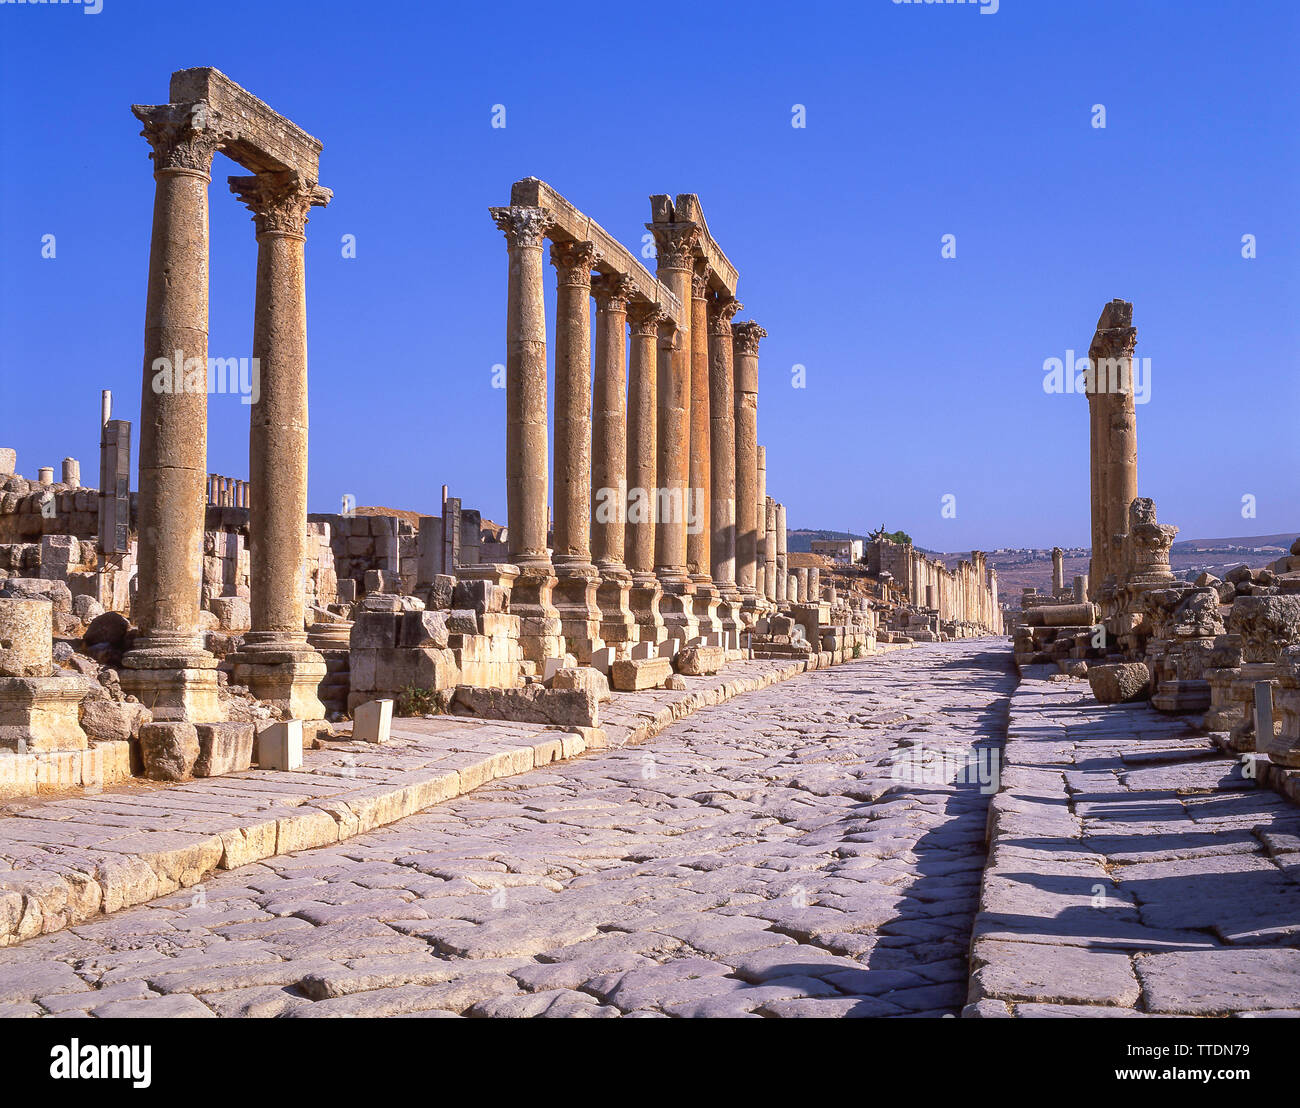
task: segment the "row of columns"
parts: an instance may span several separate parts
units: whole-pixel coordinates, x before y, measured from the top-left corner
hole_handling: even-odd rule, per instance
[[[213,506],[246,508],[250,507],[249,483],[238,479],[209,473],[207,483],[207,496],[206,503]]]
[[[209,238],[208,197],[213,155],[233,138],[231,128],[205,102],[133,107],[153,152],[155,192],[146,313],[139,457],[138,534],[138,590],[132,612],[141,634],[123,660],[122,684],[153,709],[155,719],[221,720],[214,657],[204,649],[199,615],[205,509],[211,490],[206,468]],[[306,647],[303,568],[306,542],[307,387],[304,246],[308,210],[329,203],[331,192],[289,170],[229,178],[231,190],[253,212],[258,248],[252,353],[260,373],[258,401],[250,406],[250,505],[251,626],[236,662],[236,677],[262,699],[276,702],[298,718],[322,719],[324,711],[315,690],[326,669],[320,655]],[[171,366],[171,381],[203,379],[204,388],[170,388],[158,368],[180,358],[184,366]]]
[[[731,295],[711,290],[696,224],[649,224],[658,242],[658,279],[684,306],[677,321],[637,292],[632,279],[604,269],[594,242],[552,241],[549,256],[556,272],[553,555],[547,546],[547,379],[543,247],[555,226],[544,208],[514,206],[490,210],[506,239],[509,261],[506,362],[508,550],[519,569],[511,609],[523,617],[524,655],[538,661],[567,647],[581,658],[598,647],[740,629],[768,601],[762,537],[778,528],[765,519],[765,456],[757,441],[757,348],[766,333],[757,323],[731,321],[741,306]],[[594,342],[589,318],[592,297],[596,303]]]

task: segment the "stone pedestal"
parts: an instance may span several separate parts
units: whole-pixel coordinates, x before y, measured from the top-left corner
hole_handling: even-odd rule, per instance
[[[566,651],[560,616],[553,602],[553,593],[557,580],[549,566],[519,565],[519,573],[511,591],[510,614],[520,617],[520,644],[524,659],[540,667],[547,658],[561,657]]]

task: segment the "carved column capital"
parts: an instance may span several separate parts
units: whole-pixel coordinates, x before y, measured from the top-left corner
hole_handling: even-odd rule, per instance
[[[657,332],[660,323],[667,318],[666,312],[657,304],[646,301],[633,301],[628,305],[627,312],[632,334],[644,336],[654,336]]]
[[[214,153],[233,137],[231,129],[217,112],[205,101],[189,103],[155,105],[133,105],[131,111],[143,124],[141,135],[149,141],[156,172],[167,170],[185,170],[210,175]]]
[[[488,209],[493,220],[506,237],[508,248],[529,247],[538,248],[554,225],[552,214],[546,208],[513,205],[508,207],[496,207]]]
[[[617,312],[626,312],[635,287],[631,278],[625,275],[601,274],[591,280],[592,294],[601,310]]]
[[[748,320],[732,325],[732,332],[734,347],[738,353],[757,356],[761,339],[767,336],[767,332],[755,321]]]
[[[572,241],[563,243],[551,242],[551,262],[556,267],[559,285],[591,288],[591,271],[599,262],[600,256],[592,241]]]
[[[692,273],[692,298],[697,300],[704,299],[708,296],[708,282],[709,268],[707,263],[702,258],[695,258]]]
[[[731,321],[735,314],[743,308],[743,304],[733,297],[718,293],[709,303],[709,333],[715,336],[733,339],[734,335]]]
[[[646,224],[647,228],[651,230],[655,238],[659,269],[694,269],[696,249],[700,239],[700,232],[698,227],[693,221],[669,224]]]
[[[327,205],[333,197],[331,191],[305,179],[297,171],[288,170],[245,176],[232,176],[227,179],[231,190],[253,214],[257,234],[273,233],[303,237],[310,207]]]

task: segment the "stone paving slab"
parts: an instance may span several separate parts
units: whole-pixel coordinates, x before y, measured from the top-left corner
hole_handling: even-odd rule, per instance
[[[679,720],[644,746],[624,745],[506,777],[406,818],[319,848],[265,859],[150,901],[0,950],[0,1005],[14,1015],[347,1017],[824,1018],[956,1015],[965,999],[972,925],[984,862],[983,837],[991,789],[951,775],[941,754],[969,757],[999,749],[1014,678],[1006,641],[940,643],[804,674]]]
[[[347,840],[488,784],[593,750],[642,742],[703,707],[791,678],[810,667],[804,661],[756,660],[732,663],[716,676],[685,678],[686,690],[617,694],[602,712],[602,727],[565,731],[534,725],[453,716],[395,720],[389,744],[335,741],[305,752],[301,771],[251,771],[166,785],[137,780],[90,796],[26,798],[0,805],[0,947],[196,885],[210,873]]]
[[[989,852],[973,934],[967,1017],[1300,1014],[1300,847],[1300,809],[1260,787],[1248,760],[1226,755],[1193,725],[1194,717],[1161,715],[1145,704],[1099,706],[1085,681],[1062,678],[1050,667],[1027,667],[1012,697],[1000,792],[989,807]]]

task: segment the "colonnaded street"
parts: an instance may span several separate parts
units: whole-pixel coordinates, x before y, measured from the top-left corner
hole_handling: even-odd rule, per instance
[[[809,673],[685,718],[643,745],[600,752],[505,780],[343,843],[248,865],[162,899],[0,951],[0,1014],[124,1016],[849,1016],[957,1014],[966,1002],[970,938],[985,858],[985,824],[1015,678],[1004,641],[936,643]]]

